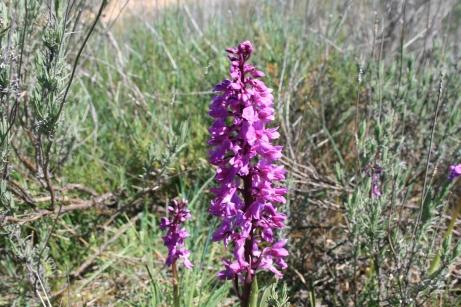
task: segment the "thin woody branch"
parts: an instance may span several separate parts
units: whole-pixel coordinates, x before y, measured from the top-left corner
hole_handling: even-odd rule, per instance
[[[63,203],[60,213],[61,214],[72,212],[77,210],[81,210],[101,208],[114,201],[114,194],[109,192],[97,197],[87,200],[71,199],[64,197],[58,197],[57,199]],[[55,215],[58,213],[59,207],[54,210],[40,210],[21,216],[6,216],[0,217],[1,225],[14,224],[18,224],[20,225],[36,221],[42,218],[47,217],[51,215]],[[50,197],[45,197],[34,200],[35,203],[40,202],[46,201],[50,201]]]

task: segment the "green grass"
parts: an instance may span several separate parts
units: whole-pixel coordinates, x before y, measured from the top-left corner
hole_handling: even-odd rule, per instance
[[[446,165],[461,158],[459,89],[461,84],[454,51],[439,38],[435,38],[427,62],[420,58],[420,48],[407,49],[401,54],[395,46],[389,45],[382,56],[368,45],[359,44],[361,32],[355,31],[356,23],[370,21],[368,16],[349,16],[344,22],[343,11],[331,0],[317,7],[321,31],[313,31],[314,23],[306,15],[306,2],[301,1],[292,8],[275,0],[224,5],[213,14],[207,14],[206,8],[196,3],[189,6],[190,13],[175,6],[166,8],[155,18],[126,17],[117,21],[111,29],[100,27],[100,32],[92,37],[72,88],[57,137],[71,142],[72,152],[55,174],[59,184],[78,183],[99,193],[112,192],[118,197],[109,214],[99,209],[73,212],[62,216],[49,243],[50,262],[46,274],[51,284],[50,294],[66,288],[55,300],[57,305],[94,303],[98,305],[137,306],[170,306],[172,299],[171,276],[164,264],[165,253],[158,224],[168,200],[180,195],[189,200],[193,218],[187,225],[192,236],[186,241],[192,253],[193,270],[180,270],[181,301],[184,306],[231,306],[237,303],[230,284],[216,280],[222,258],[227,252],[221,244],[212,243],[210,239],[216,220],[208,216],[212,168],[207,162],[208,127],[211,121],[207,114],[213,86],[228,75],[228,65],[224,49],[249,38],[256,48],[252,62],[266,73],[265,83],[273,89],[287,168],[289,172],[289,204],[281,210],[289,212],[290,266],[285,280],[290,286],[288,291],[292,301],[303,301],[307,295],[321,303],[342,305],[350,302],[351,292],[337,290],[352,278],[323,257],[316,239],[337,243],[343,241],[347,222],[345,206],[351,193],[366,186],[357,175],[357,158],[369,161],[377,151],[392,156],[392,167],[402,166],[399,180],[411,182],[404,199],[417,198],[421,189],[432,119],[439,87],[440,71],[445,73],[442,91],[443,105],[435,131],[431,186],[437,184],[445,174]],[[116,234],[116,239],[95,258],[88,270],[76,278],[68,276]],[[363,148],[368,157],[356,156],[356,126],[367,123]],[[12,259],[0,258],[1,273],[13,280],[19,274]],[[41,233],[51,219],[25,226],[27,233]],[[15,179],[39,194],[40,189],[27,179],[18,175]],[[309,230],[312,225],[339,227],[334,231]],[[157,187],[154,193],[136,198],[141,189]],[[263,274],[260,279],[268,286],[274,280]],[[75,197],[88,198],[84,192],[73,192]],[[336,177],[335,164],[345,176]],[[111,214],[122,208],[121,213],[111,220]],[[363,283],[373,291],[373,284]],[[388,187],[392,178],[386,177]]]
[[[148,212],[178,194],[185,193],[189,199],[199,199],[193,204],[194,224],[191,228],[194,260],[199,263],[192,271],[183,273],[183,281],[185,290],[182,300],[186,306],[215,304],[229,295],[229,286],[214,280],[223,248],[209,242],[211,220],[207,218],[208,194],[197,196],[198,187],[211,175],[206,159],[207,128],[210,122],[207,111],[212,85],[227,75],[227,63],[223,49],[245,39],[251,39],[256,47],[253,62],[267,72],[266,83],[275,90],[280,121],[285,126],[285,137],[293,142],[293,153],[301,157],[288,156],[302,163],[306,149],[311,151],[311,161],[318,162],[318,170],[332,174],[332,164],[339,162],[345,170],[354,170],[353,137],[356,104],[358,99],[362,120],[372,114],[371,121],[377,121],[374,104],[383,104],[386,111],[394,105],[400,124],[395,133],[412,134],[411,147],[423,156],[428,134],[428,123],[414,123],[414,115],[429,121],[433,110],[422,98],[431,94],[436,83],[438,64],[427,66],[417,82],[413,54],[404,53],[403,74],[399,77],[400,63],[387,64],[369,59],[364,67],[363,83],[358,85],[360,63],[355,52],[340,52],[318,37],[304,34],[303,15],[284,16],[268,1],[256,16],[251,15],[255,8],[251,5],[239,7],[237,16],[226,18],[221,15],[214,16],[201,29],[203,35],[196,31],[187,14],[174,8],[166,9],[157,21],[130,19],[121,21],[113,30],[114,40],[94,40],[81,76],[73,89],[77,111],[65,115],[71,118],[85,110],[87,114],[79,126],[81,130],[78,137],[82,141],[63,172],[70,182],[79,182],[102,191],[123,190],[130,195],[136,187],[162,182],[162,188],[154,200],[145,199],[145,214],[140,221],[140,229],[132,228],[110,248],[122,257],[140,259],[145,265],[132,266],[111,256],[100,257],[97,273],[109,276],[125,276],[124,286],[131,295],[123,299],[127,303],[159,305],[168,303],[170,290],[167,271],[158,257],[164,253],[155,220],[159,217]],[[447,121],[438,133],[454,133],[460,113],[446,113]],[[312,147],[307,137],[320,131],[322,140],[329,139],[328,145],[319,149]],[[348,41],[347,29],[338,29],[336,44]],[[417,135],[406,130],[403,123],[420,125]],[[104,239],[92,232],[90,246],[98,246]],[[456,110],[459,99],[451,99],[445,108]],[[165,168],[160,178],[148,172]],[[143,282],[147,291],[132,286]],[[78,262],[74,260],[61,265],[71,267]],[[155,279],[150,281],[146,273],[147,267]],[[459,83],[455,76],[446,87]],[[297,119],[299,128],[288,126]],[[335,24],[327,32],[336,33]],[[295,129],[302,129],[303,134],[295,133]],[[84,224],[93,218],[86,216]],[[314,197],[325,197],[325,192]],[[367,98],[372,90],[373,99]],[[396,97],[396,86],[400,92]],[[140,271],[142,278],[136,278]]]

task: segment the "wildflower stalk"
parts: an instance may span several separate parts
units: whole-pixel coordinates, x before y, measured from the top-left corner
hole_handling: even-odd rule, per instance
[[[174,307],[180,307],[179,284],[179,280],[177,264],[177,259],[182,258],[185,266],[188,269],[192,268],[192,264],[188,258],[190,253],[184,246],[184,241],[189,235],[185,228],[182,228],[182,224],[187,220],[191,218],[191,214],[187,208],[187,201],[183,200],[174,200],[168,208],[169,217],[162,218],[160,228],[167,231],[166,235],[163,238],[164,243],[168,250],[168,256],[166,260],[166,265],[171,266],[172,274],[173,298]]]
[[[245,281],[243,286],[242,301],[242,306],[245,307],[249,306],[249,303],[253,281],[254,278],[250,271],[247,271],[245,278]],[[245,211],[247,210],[253,201],[251,193],[252,183],[251,175],[249,174],[243,177],[243,182],[244,186],[243,191],[243,196],[245,204]],[[245,259],[248,263],[252,263],[251,254],[251,248],[253,245],[252,238],[246,240],[245,245]],[[254,227],[252,223],[250,233],[253,233]]]
[[[180,307],[179,287],[178,282],[178,275],[176,261],[174,261],[172,265],[172,274],[173,292],[173,298],[174,306],[176,307]]]
[[[249,302],[249,306],[252,307],[257,307],[258,303],[258,293],[259,289],[258,288],[258,284],[256,276],[255,275],[251,286],[251,290]]]
[[[275,231],[284,227],[285,215],[278,213],[274,203],[285,203],[286,188],[277,186],[276,182],[285,179],[284,167],[275,165],[274,161],[280,159],[282,146],[272,146],[271,141],[279,137],[278,129],[265,127],[274,119],[273,96],[271,92],[259,78],[264,77],[263,73],[247,62],[253,51],[253,47],[249,41],[244,41],[235,48],[227,48],[228,57],[231,62],[230,79],[223,81],[214,88],[218,94],[212,100],[209,114],[215,119],[210,129],[211,137],[208,144],[212,146],[210,153],[210,163],[217,166],[215,179],[219,185],[211,191],[215,194],[209,210],[211,214],[220,218],[222,222],[213,234],[213,241],[223,241],[225,246],[232,245],[234,259],[223,259],[224,270],[218,273],[219,278],[233,280],[235,290],[242,306],[247,307],[257,301],[257,285],[255,281],[257,270],[272,271],[278,279],[283,275],[279,270],[288,267],[283,258],[289,255],[285,248],[286,240],[275,241]]]

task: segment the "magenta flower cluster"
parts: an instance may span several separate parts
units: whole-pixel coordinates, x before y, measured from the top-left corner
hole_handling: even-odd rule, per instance
[[[452,180],[460,176],[461,176],[461,164],[457,164],[459,165],[451,165],[450,167],[449,180]]]
[[[272,141],[280,136],[276,128],[266,127],[274,118],[273,98],[272,91],[258,78],[263,77],[263,73],[247,62],[254,50],[250,41],[244,41],[235,48],[226,49],[231,64],[230,77],[214,87],[216,94],[211,103],[209,114],[214,120],[209,130],[211,135],[209,142],[211,147],[209,162],[217,167],[215,179],[218,186],[212,190],[215,196],[209,210],[211,214],[220,218],[221,223],[213,235],[213,241],[223,241],[226,246],[232,245],[234,259],[224,259],[224,270],[217,275],[222,279],[244,280],[246,284],[251,282],[257,270],[271,271],[278,277],[282,276],[281,269],[285,269],[287,265],[284,259],[289,254],[285,248],[286,240],[276,240],[274,231],[283,228],[286,216],[277,211],[276,203],[285,203],[286,188],[280,186],[276,183],[285,179],[284,167],[275,165],[274,161],[281,158],[282,146],[273,146]]]
[[[184,262],[184,266],[187,268],[192,268],[192,264],[189,259],[190,251],[187,250],[184,245],[184,241],[189,235],[187,231],[181,226],[185,221],[191,218],[191,214],[187,208],[187,200],[174,200],[169,207],[168,205],[168,218],[164,217],[161,219],[160,228],[167,231],[166,235],[162,237],[165,245],[168,249],[168,256],[166,260],[166,265],[170,266],[180,258],[182,258]]]

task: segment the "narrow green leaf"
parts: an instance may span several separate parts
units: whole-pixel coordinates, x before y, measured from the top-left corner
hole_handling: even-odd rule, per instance
[[[270,298],[272,286],[270,286],[265,289],[262,295],[261,301],[259,307],[266,307],[270,306],[268,304],[269,297]]]
[[[257,280],[256,276],[255,276],[253,281],[251,291],[250,298],[250,302],[249,306],[252,307],[257,307],[258,297],[258,287]]]

